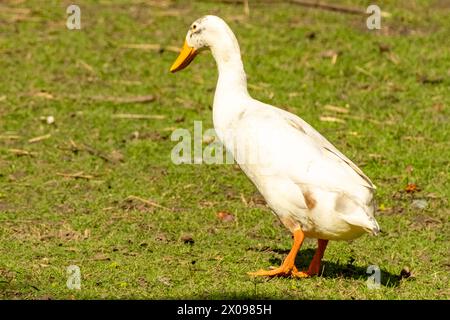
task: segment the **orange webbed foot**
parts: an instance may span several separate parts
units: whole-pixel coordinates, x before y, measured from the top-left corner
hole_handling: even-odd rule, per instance
[[[276,276],[287,277],[291,276],[293,272],[294,273],[298,271],[294,264],[296,256],[299,250],[304,239],[304,233],[299,229],[294,232],[294,242],[292,248],[290,252],[281,266],[275,269],[271,270],[261,270],[254,272],[248,273],[252,276],[265,276],[272,277]]]
[[[294,267],[284,267],[283,265],[273,270],[261,270],[254,272],[249,272],[248,274],[252,276],[264,276],[273,277],[278,276],[283,277],[287,277],[291,275]]]

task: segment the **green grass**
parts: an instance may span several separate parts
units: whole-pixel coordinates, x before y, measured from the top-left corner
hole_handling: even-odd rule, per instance
[[[364,17],[282,4],[265,5],[250,1],[250,17],[244,17],[242,6],[204,1],[194,3],[146,1],[77,1],[82,11],[82,31],[69,31],[65,26],[67,1],[5,1],[0,6],[0,247],[0,299],[185,298],[366,299],[449,299],[449,167],[450,9],[441,1],[383,1],[382,9],[393,15],[383,21],[381,31],[367,31]],[[252,96],[295,113],[313,125],[366,172],[378,187],[377,199],[380,206],[377,218],[384,231],[379,237],[365,236],[353,242],[331,242],[325,254],[323,276],[309,279],[252,279],[245,273],[280,264],[290,247],[292,237],[263,204],[252,183],[233,165],[173,165],[169,155],[176,142],[169,140],[173,128],[193,129],[193,120],[203,120],[203,128],[212,128],[211,108],[217,73],[211,54],[201,54],[188,69],[174,75],[167,72],[177,54],[169,50],[145,50],[125,48],[124,44],[159,44],[163,47],[181,45],[189,24],[203,14],[220,14],[232,27],[240,42]],[[377,264],[382,270],[382,287],[378,290],[368,290],[366,268]],[[66,268],[73,264],[81,268],[82,290],[68,290]],[[154,102],[125,104],[108,101],[111,97],[129,97],[153,94],[157,98]],[[299,254],[298,264],[306,268],[316,244],[308,240]],[[165,119],[137,120],[112,118],[119,113],[163,115]],[[325,110],[326,104],[350,108],[348,116]],[[126,199],[131,195],[154,201],[169,210]],[[218,211],[230,212],[237,219],[226,223],[217,218]],[[321,53],[329,49],[340,53],[335,64]],[[418,210],[411,204],[415,198],[427,200],[427,208]],[[323,115],[346,119],[345,123],[319,121]],[[421,190],[409,195],[404,190],[408,183],[415,183]],[[59,175],[81,172],[92,179],[76,179]],[[365,8],[371,1],[340,2]],[[31,144],[28,139],[49,134],[50,138]],[[412,277],[400,279],[403,267],[411,269]],[[54,116],[55,124],[47,124],[40,117]],[[379,44],[389,45],[390,51],[380,53]],[[32,154],[19,156],[12,149],[24,150]],[[97,151],[80,150],[85,144]],[[187,234],[195,242],[182,241]]]

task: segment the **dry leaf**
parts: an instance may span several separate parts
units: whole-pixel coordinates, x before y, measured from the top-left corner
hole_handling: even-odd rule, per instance
[[[438,104],[434,104],[432,107],[433,111],[437,112],[441,112],[444,111],[445,107],[444,104],[440,103],[436,103]]]
[[[235,216],[233,214],[222,211],[221,211],[217,213],[217,217],[222,221],[227,222],[231,222],[235,220]]]
[[[162,276],[161,276],[157,278],[158,281],[167,286],[171,286],[171,283],[170,278]]]
[[[419,188],[415,183],[408,183],[406,187],[405,186],[405,191],[408,193],[413,193],[421,190]]]

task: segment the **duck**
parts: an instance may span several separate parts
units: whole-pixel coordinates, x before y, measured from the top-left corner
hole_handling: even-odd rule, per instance
[[[279,267],[267,270],[262,270],[248,273],[253,276],[270,277],[293,277],[304,278],[319,275],[322,259],[329,240],[353,240],[365,234],[377,235],[381,230],[374,216],[375,210],[375,186],[363,171],[309,124],[298,116],[282,109],[259,101],[251,97],[247,88],[247,79],[237,38],[226,22],[218,16],[208,15],[195,20],[189,28],[179,55],[170,67],[170,72],[175,73],[187,67],[202,50],[210,50],[217,66],[218,74],[212,111],[214,129],[220,141],[246,175],[261,193],[270,209],[293,235],[293,244],[288,254]],[[317,239],[317,248],[307,270],[299,270],[294,263],[305,238]]]

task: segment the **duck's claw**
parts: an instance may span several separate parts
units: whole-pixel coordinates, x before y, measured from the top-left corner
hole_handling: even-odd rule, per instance
[[[297,278],[308,278],[314,275],[310,274],[306,271],[295,271],[297,272],[292,272],[292,277]]]
[[[292,268],[286,268],[282,266],[272,270],[261,270],[254,272],[249,272],[248,274],[252,276],[264,276],[273,277],[275,276],[286,277],[290,276],[293,270]]]

